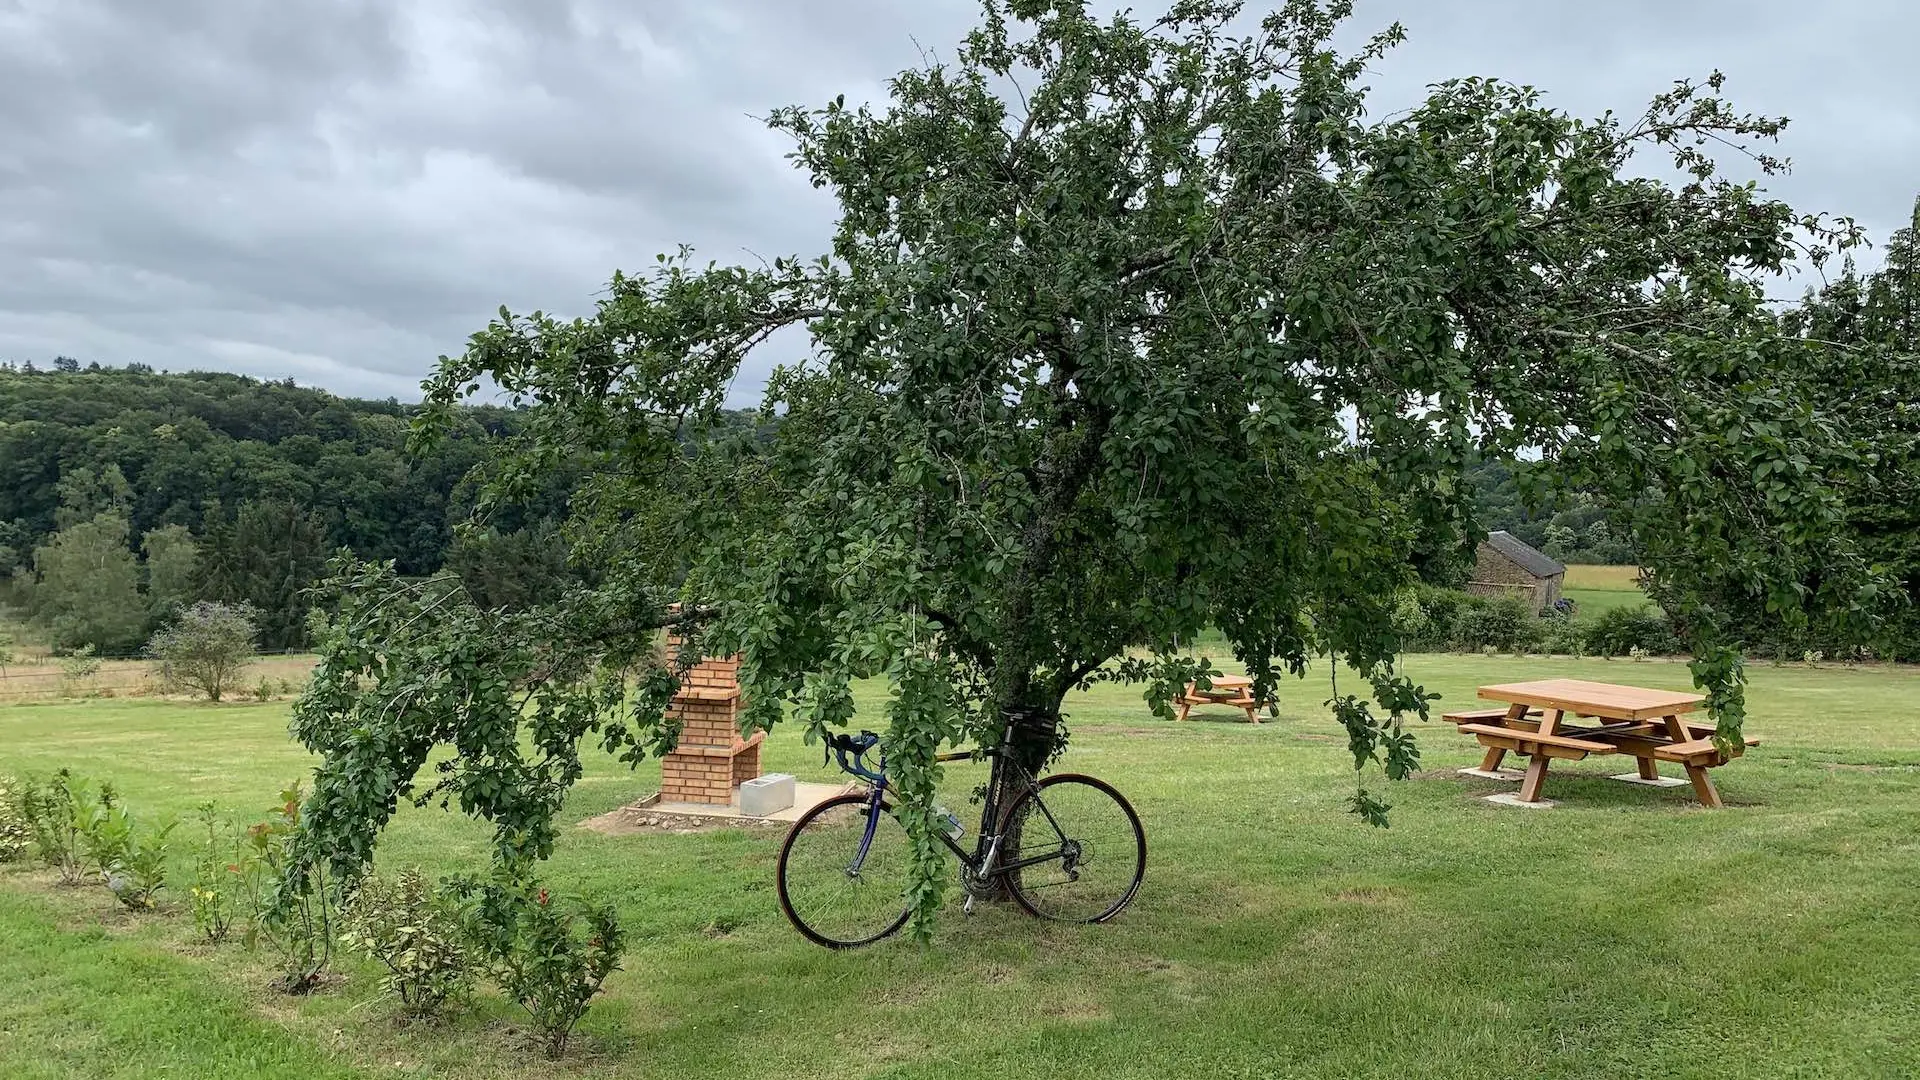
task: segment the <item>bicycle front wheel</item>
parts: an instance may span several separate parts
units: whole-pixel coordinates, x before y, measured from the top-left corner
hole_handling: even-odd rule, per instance
[[[906,893],[912,848],[904,828],[885,803],[871,821],[872,803],[868,795],[848,794],[825,801],[804,814],[793,826],[782,844],[776,872],[780,906],[792,924],[808,939],[833,949],[848,948],[876,942],[898,931],[907,919]]]
[[[1139,818],[1125,798],[1105,782],[1081,774],[1060,774],[1046,778],[1020,796],[1009,810],[1004,864],[1013,868],[1005,875],[1015,900],[1033,915],[1059,921],[1097,923],[1113,918],[1134,899],[1144,875],[1146,844]]]

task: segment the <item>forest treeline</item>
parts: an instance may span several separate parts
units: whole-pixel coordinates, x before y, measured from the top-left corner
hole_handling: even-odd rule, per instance
[[[467,410],[461,428],[422,454],[408,452],[410,407],[395,401],[357,400],[294,384],[221,373],[161,374],[139,365],[111,369],[62,359],[50,369],[0,364],[0,577],[11,578],[10,595],[62,650],[91,645],[104,656],[134,652],[172,608],[197,600],[250,603],[261,612],[261,646],[268,649],[298,648],[306,643],[304,590],[322,573],[329,554],[344,546],[362,557],[391,560],[408,576],[459,566],[475,589],[507,603],[556,588],[567,571],[554,530],[573,477],[557,474],[525,502],[457,540],[453,526],[474,511],[468,475],[483,456],[485,440],[512,434],[518,413],[485,407]]]
[[[571,574],[557,532],[575,476],[554,475],[525,502],[496,514],[487,527],[456,531],[474,512],[473,468],[483,460],[487,439],[512,436],[523,414],[493,406],[467,410],[461,428],[418,454],[409,449],[410,405],[342,397],[321,390],[225,373],[160,374],[139,365],[110,369],[63,359],[50,368],[0,365],[0,577],[12,578],[11,596],[62,650],[90,646],[107,656],[131,654],[176,608],[200,600],[250,604],[259,612],[262,648],[297,649],[307,644],[305,593],[338,547],[370,559],[393,560],[401,574],[419,576],[452,567],[485,604],[521,606],[550,596]],[[1487,461],[1471,473],[1483,524],[1510,530],[1566,561],[1632,561],[1625,535],[1609,531],[1603,509],[1580,496],[1547,492],[1530,504],[1517,478],[1540,463]],[[758,422],[745,411],[729,418],[743,426]]]

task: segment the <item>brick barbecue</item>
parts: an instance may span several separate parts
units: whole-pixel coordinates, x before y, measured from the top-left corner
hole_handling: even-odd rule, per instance
[[[668,716],[681,725],[678,747],[662,759],[660,801],[724,805],[730,803],[735,786],[760,774],[760,749],[765,733],[756,731],[748,740],[739,737],[738,721],[743,702],[738,679],[738,658],[705,658],[685,673],[668,709]],[[667,640],[668,656],[676,654],[683,643],[671,634]]]

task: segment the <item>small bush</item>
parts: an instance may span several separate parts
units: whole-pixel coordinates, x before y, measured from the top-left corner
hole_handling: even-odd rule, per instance
[[[1614,608],[1602,613],[1586,625],[1584,635],[1587,652],[1606,657],[1630,655],[1635,648],[1645,655],[1668,655],[1680,651],[1680,646],[1663,614],[1650,607]]]
[[[343,918],[342,944],[366,954],[387,968],[381,988],[398,1000],[403,1016],[422,1020],[437,1017],[468,996],[471,980],[460,917],[454,906],[430,887],[418,869],[404,871],[394,880],[372,877],[363,882]]]
[[[83,849],[93,872],[103,879],[130,854],[132,843],[133,822],[129,812],[119,804],[117,794],[110,783],[103,782],[91,798],[81,789],[77,789],[73,807]]]
[[[84,881],[87,849],[83,842],[83,829],[95,806],[95,799],[87,793],[85,783],[63,767],[44,783],[27,780],[22,782],[19,804],[31,832],[35,852],[41,861],[58,872],[62,884],[77,885]]]
[[[242,671],[251,663],[257,631],[255,609],[246,604],[231,605],[202,601],[180,612],[171,624],[157,632],[146,647],[149,654],[159,661],[163,679],[170,687],[189,688],[218,703],[225,691],[232,688]]]
[[[24,783],[16,778],[0,777],[0,863],[23,861],[32,854],[34,833],[25,804],[26,793]]]
[[[205,834],[195,855],[193,880],[189,888],[189,900],[196,929],[209,944],[226,940],[239,913],[240,861],[242,857],[232,830],[218,815],[210,801],[198,807],[198,816]]]
[[[528,1011],[550,1057],[563,1054],[573,1030],[612,971],[617,970],[624,947],[623,932],[611,905],[552,898],[547,890],[531,883],[492,887],[476,894],[468,883],[463,923],[477,953],[485,957],[493,976],[506,993]]]
[[[100,672],[102,661],[95,656],[95,647],[89,644],[75,649],[61,661],[60,687],[62,695],[70,697],[81,696],[92,689],[92,680]]]
[[[137,911],[148,911],[156,908],[156,895],[167,886],[168,839],[178,822],[169,821],[156,828],[148,830],[130,842],[120,860],[105,871],[108,888],[124,906]]]
[[[250,951],[267,944],[273,948],[282,973],[276,985],[289,994],[305,994],[318,986],[331,961],[336,929],[331,885],[321,863],[301,861],[294,845],[302,830],[300,785],[296,784],[280,792],[281,802],[267,819],[246,828],[231,870],[239,883],[236,891],[244,924],[243,941]]]

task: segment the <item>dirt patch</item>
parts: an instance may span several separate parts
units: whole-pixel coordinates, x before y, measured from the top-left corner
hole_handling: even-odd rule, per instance
[[[652,808],[657,801],[657,795],[582,821],[578,827],[608,836],[625,836],[661,832],[682,834],[719,828],[787,829],[791,823],[753,818],[696,816],[662,813]]]

